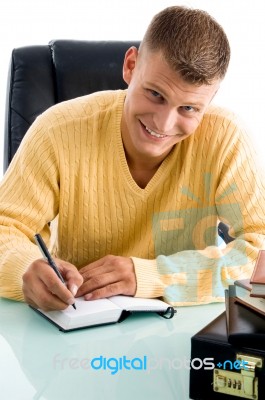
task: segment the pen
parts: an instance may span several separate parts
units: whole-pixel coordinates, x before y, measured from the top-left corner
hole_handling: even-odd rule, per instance
[[[54,271],[60,280],[65,284],[64,278],[62,276],[56,264],[48,250],[40,234],[36,234],[34,237],[35,241],[39,248],[43,256],[43,257]],[[75,304],[72,304],[73,308],[76,309],[76,308]]]

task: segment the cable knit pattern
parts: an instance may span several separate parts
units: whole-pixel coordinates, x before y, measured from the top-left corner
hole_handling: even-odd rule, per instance
[[[82,97],[59,104],[48,110],[38,118],[28,131],[1,184],[0,195],[0,296],[23,301],[22,287],[22,275],[31,262],[41,256],[33,240],[34,233],[40,232],[48,244],[50,240],[50,221],[57,220],[56,240],[52,250],[55,256],[73,263],[79,268],[108,254],[120,255],[132,257],[137,277],[137,296],[148,297],[162,297],[174,305],[187,305],[223,301],[224,288],[235,279],[249,277],[252,271],[258,250],[265,247],[265,192],[264,181],[255,161],[255,154],[244,131],[234,115],[225,110],[211,106],[194,134],[175,146],[146,187],[142,190],[132,178],[127,164],[121,137],[120,124],[126,91],[108,91]],[[230,234],[237,238],[224,249],[218,246],[216,230],[218,219],[231,225]]]

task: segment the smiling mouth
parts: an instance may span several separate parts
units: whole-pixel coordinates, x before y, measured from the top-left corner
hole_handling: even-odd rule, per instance
[[[146,131],[152,136],[158,138],[164,138],[168,136],[166,135],[162,135],[157,133],[150,129],[146,126],[145,127]]]

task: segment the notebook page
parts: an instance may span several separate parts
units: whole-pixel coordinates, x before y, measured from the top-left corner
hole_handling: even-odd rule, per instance
[[[166,303],[158,299],[137,298],[135,297],[125,296],[119,295],[117,296],[113,296],[109,298],[108,299],[112,302],[117,305],[121,308],[125,310],[138,311],[143,311],[147,310],[154,311],[158,310],[159,311],[165,310],[170,306]]]
[[[105,323],[114,321],[120,317],[121,311],[119,306],[111,302],[107,299],[103,299],[87,301],[83,297],[75,299],[76,311],[71,305],[66,309],[62,311],[54,311],[42,312],[42,313],[65,329],[69,329],[79,327]]]

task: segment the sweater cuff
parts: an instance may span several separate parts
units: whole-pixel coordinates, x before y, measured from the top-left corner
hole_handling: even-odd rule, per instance
[[[23,285],[22,277],[25,272],[31,263],[37,259],[42,258],[39,251],[36,247],[36,251],[25,253],[21,252],[19,257],[15,251],[11,260],[7,260],[1,265],[0,270],[0,297],[6,298],[19,301],[24,301],[24,297],[22,289],[22,283]]]
[[[131,257],[134,264],[135,271],[137,283],[137,289],[134,297],[150,298],[154,298],[163,296],[164,289],[164,285],[161,283],[160,276],[157,269],[157,262],[154,258],[154,260],[139,259],[141,258]]]

